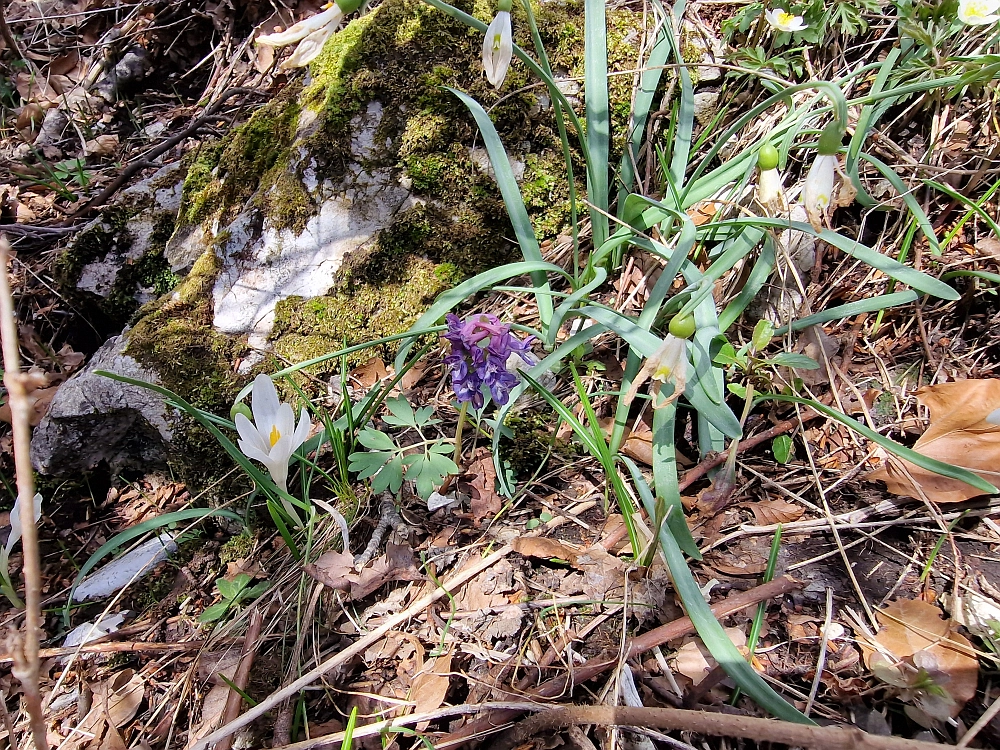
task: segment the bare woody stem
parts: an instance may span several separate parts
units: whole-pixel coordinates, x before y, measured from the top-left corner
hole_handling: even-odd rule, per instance
[[[5,235],[0,235],[0,335],[2,342],[4,369],[4,383],[7,389],[11,414],[17,490],[22,509],[20,514],[26,606],[23,637],[12,672],[21,682],[25,704],[30,718],[33,741],[37,750],[48,748],[39,684],[39,644],[41,628],[41,609],[40,605],[41,575],[37,530],[33,510],[35,492],[30,454],[31,429],[29,419],[30,407],[25,377],[21,372],[17,333],[8,270],[10,259],[10,245]]]

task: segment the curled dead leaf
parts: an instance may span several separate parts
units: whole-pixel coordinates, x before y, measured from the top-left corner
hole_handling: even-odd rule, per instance
[[[943,619],[937,607],[925,601],[900,599],[875,612],[881,628],[873,639],[863,638],[859,640],[866,664],[877,678],[895,688],[904,702],[911,703],[925,717],[940,721],[956,716],[970,699],[975,696],[978,682],[979,663],[971,643],[956,631],[957,625],[952,619]],[[922,717],[911,712],[912,717],[919,721]]]
[[[917,397],[930,411],[930,421],[926,430],[912,448],[925,456],[971,470],[996,487],[1000,481],[1000,425],[986,421],[987,417],[1000,407],[1000,379],[973,379],[923,387],[917,391]],[[885,482],[888,491],[894,494],[919,498],[924,495],[933,502],[944,503],[961,502],[987,493],[959,480],[939,475],[896,457],[890,457],[883,465],[868,475],[868,479]]]

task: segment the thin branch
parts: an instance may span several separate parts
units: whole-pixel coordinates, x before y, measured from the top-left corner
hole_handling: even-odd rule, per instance
[[[227,724],[238,717],[243,699],[240,691],[245,692],[249,681],[249,677],[256,653],[260,645],[258,641],[263,623],[263,616],[259,609],[254,609],[251,615],[241,656],[233,678],[233,684],[238,690],[231,687],[223,715],[223,724]],[[233,736],[229,735],[220,740],[215,746],[215,750],[230,750],[232,746]]]
[[[813,726],[747,716],[669,708],[606,706],[565,706],[544,711],[525,720],[514,731],[506,733],[491,746],[491,750],[509,750],[541,732],[584,724],[607,726],[632,726],[691,732],[711,736],[726,736],[807,748],[822,748],[828,750],[942,750],[940,744],[888,736],[870,735],[855,727],[837,726]]]
[[[543,683],[527,695],[533,698],[555,698],[568,693],[576,686],[584,683],[621,663],[617,653],[612,656],[598,656],[574,668],[571,674],[558,676]],[[722,601],[712,605],[711,610],[718,619],[756,604],[788,593],[801,587],[801,583],[787,576],[783,576],[744,592],[734,594]],[[506,708],[476,720],[436,741],[435,746],[439,750],[463,744],[476,736],[494,731],[501,726],[521,716],[525,712]],[[635,638],[628,643],[625,658],[631,658],[676,639],[695,632],[695,628],[689,617],[683,617],[653,629]]]
[[[46,750],[48,746],[39,685],[39,645],[41,626],[41,572],[36,523],[33,512],[35,491],[30,454],[31,429],[29,420],[30,406],[25,375],[21,372],[16,324],[8,272],[10,257],[10,245],[5,235],[0,235],[0,334],[2,340],[4,375],[11,413],[17,490],[21,506],[21,537],[26,608],[22,643],[14,645],[14,667],[11,672],[21,682],[25,705],[30,718],[33,741],[37,750]]]

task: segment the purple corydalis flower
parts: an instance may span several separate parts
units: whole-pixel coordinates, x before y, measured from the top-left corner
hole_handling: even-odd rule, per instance
[[[506,404],[512,389],[517,383],[517,375],[507,369],[508,358],[515,353],[527,364],[533,365],[537,362],[530,351],[531,337],[522,341],[511,333],[509,324],[499,322],[497,316],[486,314],[475,315],[464,321],[454,314],[447,314],[448,331],[442,335],[451,343],[451,352],[443,361],[451,369],[452,385],[459,403],[470,402],[475,409],[482,408],[485,400],[481,388],[484,383],[498,405]]]

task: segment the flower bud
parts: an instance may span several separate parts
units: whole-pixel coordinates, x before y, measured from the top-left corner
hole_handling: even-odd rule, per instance
[[[761,171],[776,169],[779,162],[779,154],[776,148],[771,143],[764,143],[758,151],[758,166]]]
[[[693,315],[678,315],[673,317],[670,322],[668,328],[669,333],[674,336],[681,339],[687,339],[694,335],[696,328],[695,320]]]
[[[819,139],[818,150],[819,155],[824,156],[834,155],[838,153],[841,147],[844,130],[839,122],[834,120],[827,125],[822,132]]]
[[[235,422],[237,414],[242,414],[249,419],[253,421],[253,416],[251,408],[245,402],[236,402],[231,409],[230,414],[231,421]]]

